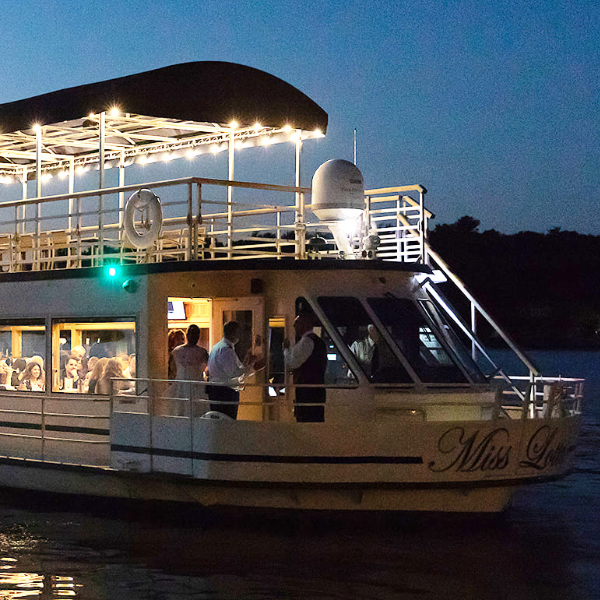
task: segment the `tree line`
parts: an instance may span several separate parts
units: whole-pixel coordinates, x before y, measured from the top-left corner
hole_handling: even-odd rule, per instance
[[[470,216],[463,216],[454,223],[438,225],[429,232],[430,245],[443,258],[500,325],[519,343],[526,348],[557,348],[600,349],[600,236],[585,235],[555,227],[544,233],[525,231],[509,235],[493,230],[479,231],[480,221]],[[468,304],[447,282],[443,288],[462,314],[468,315]],[[482,324],[478,332],[488,344],[494,344],[496,338],[491,328]]]

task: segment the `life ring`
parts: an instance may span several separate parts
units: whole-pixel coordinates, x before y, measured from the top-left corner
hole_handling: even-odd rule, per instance
[[[124,223],[125,233],[135,248],[146,249],[151,247],[159,237],[162,224],[162,209],[160,200],[154,193],[147,189],[141,189],[132,194],[126,204],[124,214]],[[139,232],[135,226],[136,211],[142,213],[141,216],[143,231]]]

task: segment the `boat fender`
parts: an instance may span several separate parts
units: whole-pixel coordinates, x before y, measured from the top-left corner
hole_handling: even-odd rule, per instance
[[[162,210],[160,199],[151,191],[147,189],[141,189],[131,195],[126,204],[124,214],[124,224],[125,232],[134,247],[141,249],[146,249],[151,247],[159,237],[162,224]],[[141,213],[142,231],[138,231],[135,226],[136,211]]]

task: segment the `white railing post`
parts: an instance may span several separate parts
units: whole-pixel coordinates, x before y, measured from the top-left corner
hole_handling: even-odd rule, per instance
[[[303,192],[297,192],[296,195],[295,220],[295,257],[297,260],[305,258],[305,239],[306,225],[304,220],[305,214],[305,200]]]

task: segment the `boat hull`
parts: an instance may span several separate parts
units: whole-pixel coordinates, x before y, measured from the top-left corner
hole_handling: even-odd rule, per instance
[[[438,487],[434,485],[419,485],[369,486],[352,484],[309,486],[266,484],[255,485],[236,482],[216,482],[185,479],[174,476],[153,476],[74,466],[67,468],[38,461],[27,461],[26,467],[11,460],[0,465],[0,487],[12,488],[73,496],[88,496],[142,501],[177,502],[191,503],[206,507],[236,507],[320,511],[393,511],[422,512],[495,513],[503,511],[507,506],[518,482],[510,482],[505,485],[454,485]]]
[[[562,477],[572,466],[579,416],[553,419],[474,421],[381,426],[377,429],[380,441],[385,440],[388,453],[384,456],[376,451],[377,443],[366,424],[362,442],[359,426],[347,437],[334,436],[326,424],[293,424],[196,421],[204,433],[198,436],[212,452],[200,452],[198,446],[193,453],[166,447],[125,446],[113,437],[111,451],[114,466],[69,464],[64,460],[19,459],[7,457],[0,459],[0,486],[73,495],[106,497],[145,501],[187,502],[207,507],[221,506],[302,510],[494,513],[504,511],[517,487]],[[319,446],[315,442],[321,436],[327,440],[338,439],[337,448]],[[186,463],[191,470],[188,474],[172,472]],[[231,436],[231,429],[240,427],[244,428],[244,435]],[[140,427],[123,429],[134,432],[134,439],[140,440]],[[189,428],[186,418],[169,420]],[[281,439],[291,439],[287,448],[281,448]],[[161,420],[155,418],[157,428],[161,429]],[[182,436],[164,436],[164,440],[178,438]],[[279,430],[289,427],[287,436]],[[390,443],[392,432],[397,443]]]

